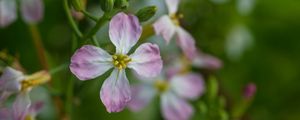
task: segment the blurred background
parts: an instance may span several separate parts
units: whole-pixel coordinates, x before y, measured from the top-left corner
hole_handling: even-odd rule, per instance
[[[300,119],[300,77],[300,10],[300,0],[186,0],[181,0],[179,10],[184,16],[181,20],[183,26],[195,37],[198,48],[205,52],[216,56],[222,60],[224,67],[215,73],[220,85],[220,94],[226,97],[226,109],[229,113],[236,102],[237,104],[241,98],[243,88],[247,83],[252,82],[257,85],[257,91],[252,104],[246,112],[244,120],[296,120]],[[150,119],[148,120],[160,119],[158,100],[154,100],[146,109],[138,113],[133,113],[126,109],[122,112],[118,113],[107,113],[99,98],[99,91],[103,81],[108,74],[93,80],[82,82],[75,80],[74,96],[73,101],[74,105],[73,110],[73,119],[78,120],[88,119],[92,120],[96,119],[111,120],[127,119],[130,120]],[[67,21],[61,0],[44,0],[45,8],[44,20],[37,25],[40,31],[41,36],[47,55],[47,59],[50,64],[50,69],[68,63],[72,54],[71,45],[72,31]],[[19,18],[16,22],[5,28],[0,28],[0,50],[7,50],[10,55],[16,56],[27,73],[32,73],[43,68],[39,63],[37,53],[33,44],[29,26]],[[167,13],[165,5],[163,0],[130,0],[130,6],[128,12],[133,12],[147,5],[157,5],[158,9],[158,13],[146,24],[150,24],[162,15]],[[69,79],[74,79],[67,70],[54,74],[52,83],[58,94],[66,91],[66,85]],[[51,107],[52,101],[48,101],[48,105],[38,118],[42,120],[47,119],[57,119],[55,110]],[[98,0],[88,0],[87,10],[92,13],[98,16],[102,14]],[[98,32],[98,40],[104,44],[109,43],[107,29],[107,25]],[[93,24],[91,21],[85,19],[79,22],[80,28],[84,31],[89,29]],[[162,38],[156,37],[151,37],[152,40],[162,41]],[[60,95],[62,100],[66,99],[66,96]],[[46,93],[36,93],[38,96]],[[50,96],[44,95],[44,99]]]

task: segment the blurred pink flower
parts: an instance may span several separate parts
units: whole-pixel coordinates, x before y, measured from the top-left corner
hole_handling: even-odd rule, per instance
[[[5,27],[9,25],[16,20],[17,16],[16,10],[17,11],[16,5],[16,1],[14,0],[0,0],[0,28],[1,28]]]
[[[32,105],[27,92],[24,92],[19,94],[18,95],[15,100],[13,104],[11,109],[9,108],[0,108],[0,120],[34,120],[34,119],[37,114],[41,109],[43,105],[43,102],[39,101],[40,102],[36,102],[33,104]]]
[[[244,98],[249,99],[250,99],[255,95],[256,91],[256,85],[253,83],[249,83],[249,85],[248,83],[244,89],[243,94]]]
[[[133,111],[138,111],[145,107],[157,93],[160,95],[161,109],[163,117],[168,120],[188,120],[192,116],[194,111],[191,105],[186,100],[195,100],[203,94],[204,90],[204,82],[202,76],[194,73],[188,73],[184,74],[177,74],[170,77],[167,81],[163,78],[159,78],[155,80],[151,80],[143,79],[144,83],[133,86],[132,87],[133,100],[129,103],[128,107]]]
[[[44,6],[42,0],[20,0],[20,8],[22,17],[24,21],[28,24],[34,24],[40,21],[43,17],[44,10]],[[2,28],[6,27],[16,20],[17,16],[17,7],[16,0],[0,0],[0,28]]]
[[[133,15],[128,15],[122,12],[114,16],[111,21],[109,25],[109,34],[111,41],[116,47],[116,53],[112,56],[101,48],[89,45],[86,45],[77,50],[71,59],[70,69],[73,74],[77,76],[81,80],[86,80],[93,79],[103,74],[110,69],[114,68],[111,74],[104,82],[101,89],[100,93],[100,97],[108,112],[118,112],[122,110],[127,104],[131,99],[131,95],[129,83],[125,72],[125,68],[130,68],[136,71],[140,75],[146,77],[153,77],[157,76],[160,72],[162,68],[162,62],[159,49],[157,45],[149,43],[145,43],[139,46],[134,53],[128,56],[127,54],[132,47],[136,44],[141,35],[142,31],[142,27],[141,27],[137,17]]]
[[[169,14],[167,15],[165,15],[158,19],[153,25],[155,31],[157,35],[161,35],[165,40],[168,44],[175,34],[177,39],[176,41],[184,53],[189,59],[193,59],[195,57],[196,51],[195,41],[191,34],[189,33],[180,26],[179,18],[183,16],[179,16],[176,13],[178,8],[179,2],[179,0],[166,0],[166,6],[167,4]]]
[[[44,11],[44,5],[42,0],[20,0],[21,10],[22,16],[24,21],[28,24],[34,24],[42,20]]]
[[[196,67],[201,68],[212,70],[216,70],[221,68],[223,64],[221,60],[211,55],[200,52],[197,52],[196,56],[192,61],[192,65]]]

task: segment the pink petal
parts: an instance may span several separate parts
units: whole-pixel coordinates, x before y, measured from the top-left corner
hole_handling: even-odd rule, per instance
[[[12,115],[11,110],[10,110],[6,108],[0,108],[0,120],[12,120]]]
[[[42,20],[44,12],[44,5],[42,0],[21,0],[20,2],[21,7],[21,11],[22,15],[24,21],[29,24],[36,23]]]
[[[116,53],[121,54],[127,54],[130,49],[135,45],[140,37],[142,32],[142,28],[137,17],[133,15],[128,15],[122,12],[120,12],[112,18],[112,19],[109,26],[109,35],[112,42],[115,45],[116,49]]]
[[[131,99],[131,93],[130,89],[129,82],[126,76],[125,70],[122,70],[114,69],[110,76],[105,80],[102,86],[100,93],[100,97],[103,103],[106,107],[106,108],[109,113],[114,112],[119,112],[123,110],[129,102]]]
[[[3,71],[3,73],[1,77],[0,78],[0,91],[7,92],[19,92],[21,88],[20,80],[21,81],[25,79],[25,77],[22,72],[16,70],[10,67],[6,67]]]
[[[134,70],[138,73],[138,75],[145,77],[154,77],[160,74],[162,67],[162,60],[160,54],[159,47],[155,44],[147,43],[143,43],[145,44],[140,45],[132,55],[130,55],[130,57],[132,60],[133,61],[129,62],[128,67],[133,69]]]
[[[155,91],[152,86],[148,85],[140,84],[141,85],[136,85],[131,87],[132,97],[132,99],[128,105],[129,109],[136,112],[137,111],[139,111],[147,105],[154,96],[156,92]]]
[[[166,6],[167,4],[169,14],[176,14],[176,13],[178,9],[179,3],[181,1],[177,0],[166,0]]]
[[[177,43],[181,48],[185,55],[185,56],[191,60],[196,56],[197,51],[194,38],[185,30],[180,27],[178,27],[177,30]]]
[[[23,120],[28,112],[29,112],[30,105],[31,103],[28,93],[25,93],[23,92],[19,94],[16,99],[14,103],[13,104],[13,115],[15,120]]]
[[[187,103],[184,99],[180,98],[175,95],[171,93],[166,93],[161,96],[161,106],[163,117],[167,120],[187,120],[191,117],[193,113],[193,109],[191,105]]]
[[[175,33],[176,27],[174,23],[172,21],[169,16],[165,15],[163,16],[156,21],[153,25],[156,35],[161,35],[163,37],[167,44],[169,43]]]
[[[202,68],[214,70],[219,69],[222,67],[222,61],[221,61],[217,58],[213,56],[207,54],[201,53],[197,54],[199,55],[195,55],[197,56],[193,59],[192,64],[197,67]]]
[[[81,80],[86,80],[93,79],[101,75],[113,67],[112,62],[112,57],[105,51],[100,48],[93,46],[89,45],[85,45],[76,51],[74,55],[72,56],[71,61],[70,68],[71,72],[75,75]]]
[[[0,0],[0,28],[1,28],[5,27],[9,25],[16,20],[17,16],[16,11],[16,1],[14,0]]]
[[[203,94],[204,90],[204,81],[201,75],[200,75],[193,73],[187,73],[189,74],[178,75],[174,76],[171,80],[170,85],[171,83],[171,89],[179,96],[183,98],[191,99],[195,99]]]

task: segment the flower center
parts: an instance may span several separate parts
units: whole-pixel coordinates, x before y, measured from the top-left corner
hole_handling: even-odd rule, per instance
[[[128,66],[127,65],[131,60],[132,59],[128,57],[130,56],[120,54],[116,54],[112,56],[113,60],[114,61],[112,61],[114,66],[119,69],[124,69]]]
[[[49,81],[51,77],[49,73],[45,71],[39,71],[41,72],[37,72],[29,76],[26,76],[25,80],[23,80],[20,82],[21,86],[21,91],[23,91],[35,86],[37,86],[45,83]]]
[[[176,26],[180,26],[180,24],[179,19],[182,18],[183,18],[183,14],[177,14],[179,15],[175,14],[171,14],[173,15],[170,15],[170,17],[172,21]]]
[[[169,89],[169,85],[167,81],[163,80],[158,80],[156,81],[155,81],[154,85],[157,90],[161,93],[162,93],[168,90]]]

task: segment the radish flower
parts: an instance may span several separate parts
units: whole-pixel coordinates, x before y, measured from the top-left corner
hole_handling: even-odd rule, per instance
[[[109,36],[111,41],[116,48],[116,53],[113,55],[111,55],[102,49],[91,45],[86,45],[77,50],[71,59],[70,70],[78,79],[82,80],[86,80],[93,79],[103,74],[110,69],[114,68],[111,74],[104,82],[100,91],[100,97],[108,112],[118,112],[124,109],[124,108],[131,99],[131,93],[130,89],[129,82],[126,76],[125,70],[127,67],[132,69],[136,71],[139,75],[146,77],[153,77],[157,76],[160,72],[162,68],[162,61],[160,55],[159,47],[157,45],[149,43],[145,43],[139,46],[133,54],[127,55],[129,51],[137,42],[141,35],[142,31],[142,27],[141,27],[137,17],[133,15],[128,15],[122,12],[114,16],[111,21],[109,25]]]
[[[176,41],[178,45],[182,50],[185,55],[190,59],[193,59],[196,53],[195,54],[196,50],[195,41],[193,37],[185,30],[180,26],[179,18],[183,17],[181,16],[183,15],[178,15],[177,12],[178,8],[179,0],[166,0],[166,6],[167,4],[169,14],[167,15],[165,15],[158,19],[153,25],[155,31],[157,35],[161,35],[168,44],[175,34],[176,36]]]
[[[155,95],[155,94],[159,94],[160,98],[161,109],[163,117],[168,120],[188,120],[192,116],[194,111],[191,105],[186,100],[192,100],[196,99],[203,94],[204,90],[204,83],[203,79],[200,75],[193,73],[188,73],[186,74],[177,74],[171,77],[167,78],[161,78],[154,80],[146,80],[144,79],[142,84],[136,85],[132,87],[133,98],[128,107],[133,111],[139,111],[148,104]]]

